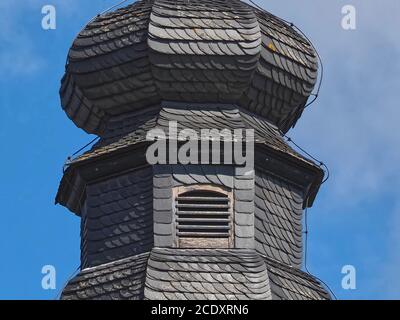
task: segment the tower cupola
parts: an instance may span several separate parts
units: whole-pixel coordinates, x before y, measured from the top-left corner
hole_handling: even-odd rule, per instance
[[[80,32],[70,50],[60,92],[63,109],[76,126],[100,138],[91,150],[68,162],[55,200],[81,218],[81,271],[64,289],[62,299],[330,299],[329,294],[313,276],[302,271],[303,257],[302,225],[303,209],[312,205],[323,178],[323,172],[315,163],[299,154],[286,143],[283,136],[300,118],[318,78],[317,55],[312,45],[289,25],[273,15],[237,0],[145,0],[97,17]],[[157,162],[149,161],[149,152],[156,149]]]

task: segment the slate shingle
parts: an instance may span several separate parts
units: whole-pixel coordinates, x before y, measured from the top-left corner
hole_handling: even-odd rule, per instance
[[[81,248],[82,266],[85,268],[99,265],[151,250],[153,246],[153,172],[151,168],[147,168],[104,181],[87,187],[87,199],[85,208],[82,215],[81,234]]]
[[[302,216],[303,196],[301,190],[281,180],[261,171],[257,170],[255,181],[255,238],[257,251],[273,259],[298,268],[301,268],[303,251],[302,244]]]
[[[328,292],[316,278],[300,270],[267,258],[264,258],[268,271],[273,300],[330,300],[331,298]]]
[[[140,300],[144,299],[159,300],[246,300],[250,299],[263,300],[328,300],[330,296],[320,282],[310,275],[298,269],[290,267],[276,261],[260,256],[253,250],[207,250],[153,249],[151,253],[146,253],[92,268],[84,270],[68,283],[62,294],[62,300],[129,300]]]
[[[255,129],[255,142],[265,145],[279,152],[290,155],[299,161],[304,162],[310,165],[315,165],[312,161],[304,157],[290,147],[284,140],[276,127],[264,119],[257,115],[233,105],[207,104],[188,104],[164,103],[164,106],[160,107],[155,106],[145,111],[140,111],[116,117],[111,119],[106,129],[104,137],[88,152],[70,162],[72,164],[103,156],[118,150],[124,149],[139,143],[146,142],[146,133],[152,129],[160,128],[168,133],[168,126],[171,121],[177,122],[179,131],[188,128],[198,131],[198,136],[201,137],[201,129],[207,129],[228,130],[232,131],[236,129]]]
[[[70,281],[63,291],[61,300],[142,300],[144,297],[144,287],[147,264],[149,253],[145,253],[140,255],[129,257],[125,259],[116,261],[96,267],[84,270],[78,274],[75,278]]]
[[[193,0],[189,2],[182,0],[155,0],[151,1],[139,1],[126,7],[96,18],[81,31],[70,49],[66,71],[60,91],[63,109],[76,125],[91,133],[103,135],[109,119],[114,116],[147,108],[164,100],[221,103],[235,103],[267,119],[281,130],[286,131],[296,123],[317,80],[317,57],[311,45],[291,27],[274,16],[236,0]]]
[[[194,249],[190,250],[174,249],[155,249],[151,252],[147,271],[145,295],[146,299],[167,300],[190,299],[197,296],[203,298],[206,293],[217,299],[268,299],[272,296],[269,287],[267,271],[264,261],[258,256],[254,250],[220,250]]]

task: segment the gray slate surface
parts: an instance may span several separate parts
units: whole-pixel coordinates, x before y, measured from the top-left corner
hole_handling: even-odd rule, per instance
[[[122,175],[87,187],[87,197],[85,209],[82,215],[81,230],[81,262],[83,268],[95,266],[129,257],[136,254],[150,251],[153,247],[153,172],[151,167]]]
[[[264,255],[273,259],[294,267],[300,268],[302,264],[303,249],[302,244],[302,218],[303,212],[302,208],[304,200],[302,193],[299,189],[279,179],[260,171],[256,171],[255,186],[255,233],[256,247],[257,251]]]
[[[149,261],[146,280],[145,297],[152,300],[239,300],[255,299],[259,300],[270,299],[271,295],[266,267],[262,259],[253,250],[205,250],[153,249]]]
[[[269,277],[273,300],[330,300],[331,297],[327,290],[315,277],[296,268],[293,268],[270,259],[264,258],[267,268]]]
[[[143,300],[144,296],[144,286],[149,253],[145,253],[140,255],[134,256],[97,267],[84,270],[77,276],[71,280],[63,291],[61,298],[63,300]]]
[[[90,133],[103,134],[109,120],[114,116],[140,109],[145,109],[164,100],[210,103],[235,103],[265,118],[285,132],[296,123],[317,80],[317,61],[316,54],[309,43],[292,28],[277,18],[237,0],[157,0],[153,1],[141,1],[95,19],[79,33],[70,50],[65,74],[60,92],[63,109],[76,125]]]
[[[154,106],[144,111],[137,111],[112,118],[109,122],[105,130],[105,134],[95,146],[89,151],[73,160],[70,164],[73,164],[108,155],[115,151],[122,150],[136,144],[146,141],[146,134],[150,129],[160,128],[167,132],[169,120],[178,122],[178,130],[189,128],[196,131],[200,134],[201,129],[233,130],[238,129],[254,129],[255,135],[255,143],[263,144],[278,152],[291,156],[297,160],[312,165],[316,165],[311,161],[303,156],[290,147],[282,137],[280,133],[276,127],[261,117],[246,110],[233,105],[215,104],[185,104],[169,102],[164,102],[163,106],[158,107]]]
[[[108,264],[85,270],[69,282],[62,295],[63,300],[129,300],[147,299],[164,300],[244,300],[253,299],[276,300],[325,300],[331,298],[327,292],[315,278],[306,273],[294,268],[289,267],[270,259],[260,256],[252,250],[195,250],[153,249],[152,254],[146,253],[131,257]]]

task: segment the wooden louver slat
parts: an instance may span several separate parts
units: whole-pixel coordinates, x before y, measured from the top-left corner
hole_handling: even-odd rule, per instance
[[[231,229],[230,200],[228,196],[214,191],[204,191],[198,190],[179,195],[176,199],[176,207],[177,217],[176,221],[177,231],[177,236],[181,238],[229,238]]]

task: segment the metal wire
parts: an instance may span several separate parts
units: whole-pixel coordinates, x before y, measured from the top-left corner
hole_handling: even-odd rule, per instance
[[[305,230],[304,235],[305,233],[304,258],[304,268],[307,273],[311,275],[311,273],[308,268],[308,259],[307,261],[308,255],[308,238],[309,234],[308,219],[308,203],[309,199],[306,200],[307,205],[305,211]],[[319,281],[328,289],[332,296],[335,300],[339,300],[335,294],[328,284],[316,276],[312,275],[314,277]]]
[[[300,33],[309,43],[315,51],[320,64],[320,76],[319,83],[317,87],[316,93],[312,93],[311,96],[315,96],[314,97],[309,103],[305,105],[303,109],[305,109],[312,105],[318,99],[319,95],[322,85],[324,77],[324,67],[322,59],[318,51],[311,40],[309,38],[302,30],[293,23],[286,20],[270,13],[263,8],[252,0],[248,0],[250,3],[263,12],[281,21],[290,26]]]
[[[99,13],[91,18],[85,25],[83,29],[84,29],[92,22],[97,18],[100,17],[105,14],[117,7],[125,3],[130,0],[123,0]],[[69,62],[69,56],[68,54],[66,60],[65,65],[66,70]],[[132,2],[135,3],[136,1]]]
[[[121,1],[118,3],[110,7],[99,14],[98,16],[100,16],[106,13],[119,6],[127,2],[129,0],[124,0],[122,1]]]

